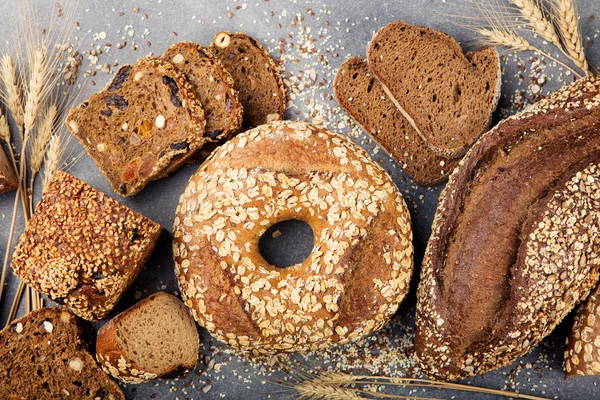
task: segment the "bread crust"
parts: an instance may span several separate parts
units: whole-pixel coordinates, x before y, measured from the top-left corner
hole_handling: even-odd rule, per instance
[[[439,379],[452,380],[481,373],[507,365],[528,351],[551,331],[578,302],[585,298],[598,279],[598,263],[596,252],[599,238],[597,193],[598,187],[597,169],[590,170],[600,159],[600,143],[595,133],[600,125],[600,80],[592,76],[569,85],[522,112],[505,120],[482,137],[467,154],[452,175],[440,198],[424,260],[418,292],[416,353],[424,373]],[[476,213],[468,220],[463,210],[468,209],[475,193],[485,193],[485,188],[508,179],[506,170],[500,168],[503,160],[517,165],[510,154],[533,154],[528,165],[532,180],[522,176],[519,186],[506,187],[507,193],[497,192],[500,201],[511,202],[512,197],[504,198],[510,193],[524,193],[538,198],[524,210],[518,210],[524,217],[513,243],[505,248],[504,241],[492,236],[483,237],[476,254],[462,243],[456,233],[464,221],[475,221]],[[501,219],[497,225],[486,211],[480,217],[483,222],[469,224],[469,232],[491,232],[513,222]],[[514,260],[501,268],[483,263],[490,250],[485,242],[500,250],[497,255],[513,254]],[[482,320],[462,313],[474,298],[480,299],[477,309],[485,309],[497,304],[494,313]],[[457,254],[463,258],[456,266],[447,254]],[[480,277],[485,280],[487,287],[472,286]],[[485,327],[481,332],[469,332],[474,325]],[[543,176],[549,170],[557,175]],[[481,230],[487,222],[490,231]],[[502,213],[495,218],[506,218]],[[460,302],[454,296],[463,296]],[[483,203],[491,200],[483,197]]]
[[[366,152],[345,138],[307,123],[278,121],[243,133],[215,151],[192,178],[181,198],[174,223],[173,248],[176,272],[184,301],[192,311],[194,318],[216,338],[238,348],[256,353],[268,353],[284,351],[309,351],[355,340],[380,328],[394,313],[407,292],[413,268],[413,252],[410,216],[401,195],[385,171],[369,158]],[[316,234],[313,252],[304,262],[282,269],[269,265],[258,252],[258,240],[270,225],[289,219],[305,220]]]

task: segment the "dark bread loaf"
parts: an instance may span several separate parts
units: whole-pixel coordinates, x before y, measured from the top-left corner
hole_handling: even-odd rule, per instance
[[[442,194],[424,260],[418,294],[416,351],[421,367],[426,374],[441,379],[455,379],[481,373],[510,364],[550,333],[578,302],[585,298],[598,279],[598,174],[595,166],[600,159],[600,78],[586,78],[564,88],[521,113],[503,121],[479,140],[460,163]]]
[[[159,377],[175,377],[187,371],[194,369],[198,360],[199,338],[196,324],[185,305],[176,297],[164,292],[158,292],[141,301],[112,319],[99,330],[96,345],[96,356],[103,370],[126,383],[141,383]]]
[[[584,303],[579,306],[570,334],[566,341],[566,347],[564,355],[564,368],[566,377],[600,375],[600,285],[593,292]]]
[[[12,166],[5,153],[1,145],[0,146],[0,194],[15,190],[17,189],[18,185],[18,181]]]
[[[385,26],[378,31],[369,45],[367,58],[370,68],[383,85],[385,90],[422,137],[426,140],[433,149],[444,156],[455,157],[463,155],[472,143],[489,128],[492,113],[495,109],[500,96],[501,76],[499,56],[494,46],[488,46],[464,55],[460,46],[453,38],[446,34],[429,28],[413,26],[402,21],[396,21]]]
[[[15,250],[12,262],[12,269],[23,281],[60,304],[68,306],[79,316],[85,319],[95,321],[104,319],[136,277],[149,257],[161,233],[160,225],[141,215],[65,172],[58,172],[45,191]]]
[[[443,157],[434,152],[418,133],[414,129],[386,94],[383,88],[370,71],[366,61],[358,57],[352,57],[341,66],[334,80],[334,93],[339,104],[354,120],[359,126],[384,148],[401,166],[408,175],[416,182],[423,185],[431,185],[445,180],[457,164],[459,160]]]
[[[86,149],[118,194],[125,196],[134,195],[151,181],[159,178],[176,161],[180,166],[182,158],[186,159],[212,139],[203,137],[205,122],[202,107],[187,79],[168,62],[154,58],[144,58],[132,66],[122,66],[107,87],[70,112],[67,121],[68,127]]]
[[[227,70],[232,76],[244,110],[243,123],[244,128],[250,128],[276,120],[283,119],[283,113],[285,109],[285,88],[281,77],[274,63],[269,54],[257,40],[243,33],[220,32],[215,37],[210,47],[211,51],[219,58]]]
[[[116,383],[101,370],[88,350],[87,328],[82,321],[63,308],[51,307],[31,312],[24,317],[13,322],[0,332],[0,399],[24,399],[29,400],[54,399],[125,400],[124,395]]]

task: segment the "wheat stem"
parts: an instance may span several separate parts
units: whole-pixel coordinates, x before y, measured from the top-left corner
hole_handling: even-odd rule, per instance
[[[8,239],[1,276],[0,277],[0,304],[2,304],[2,297],[6,275],[8,267],[8,263],[10,258],[10,252],[14,235],[15,228],[18,208],[19,201],[19,197],[15,196],[12,219],[9,231]]]
[[[5,325],[6,326],[11,323],[14,319],[16,315],[21,298],[22,298],[23,290],[25,286],[23,281],[21,280],[17,289],[9,314],[8,318]]]
[[[565,50],[576,65],[585,72],[586,75],[590,75],[590,71],[588,63],[586,59],[578,18],[577,9],[574,0],[554,0],[554,17],[560,33]]]

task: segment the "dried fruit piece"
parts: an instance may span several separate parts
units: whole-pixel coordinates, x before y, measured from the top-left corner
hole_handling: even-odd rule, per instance
[[[169,133],[177,127],[178,122],[176,117],[172,117],[168,118],[166,123],[167,129]]]
[[[133,133],[130,137],[129,142],[134,146],[138,146],[141,144],[141,140],[139,136],[135,133]]]
[[[110,106],[115,107],[121,111],[127,110],[128,106],[128,102],[124,97],[115,94],[115,95],[108,96],[104,99],[107,105]]]
[[[189,147],[189,143],[187,142],[182,142],[178,143],[175,143],[170,145],[171,148],[175,150],[181,150],[188,149]]]
[[[168,76],[163,76],[162,81],[169,89],[171,102],[177,107],[181,107],[182,103],[178,96],[179,90],[179,86],[178,88],[177,84],[173,78]]]
[[[144,178],[148,177],[152,173],[154,166],[156,162],[153,155],[148,155],[141,164],[139,169],[138,176]]]
[[[140,161],[139,159],[134,159],[127,164],[122,175],[122,180],[125,182],[129,182],[133,181],[136,177],[139,169]]]
[[[120,89],[123,84],[128,77],[131,69],[131,65],[127,65],[120,68],[112,82],[108,88],[107,91],[111,92]]]
[[[149,121],[145,120],[144,119],[138,128],[138,132],[140,136],[145,137],[151,136],[150,135],[152,129],[152,125]]]
[[[208,131],[204,132],[203,136],[206,137],[208,137],[212,139],[216,139],[222,132],[222,130],[215,130],[211,131]]]

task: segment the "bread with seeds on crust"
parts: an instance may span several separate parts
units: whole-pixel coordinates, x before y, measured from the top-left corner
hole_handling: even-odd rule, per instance
[[[401,194],[385,171],[362,149],[344,137],[307,123],[278,121],[242,133],[215,151],[191,179],[180,200],[174,222],[173,247],[176,273],[185,304],[190,308],[195,319],[217,339],[246,351],[261,353],[288,351],[310,351],[356,340],[382,327],[396,311],[408,290],[413,267],[413,251],[410,215]],[[314,234],[313,250],[306,260],[287,268],[276,268],[264,259],[258,249],[259,239],[272,224],[291,219],[303,220],[310,225]]]
[[[68,307],[77,315],[87,320],[98,321],[105,318],[137,276],[152,252],[162,229],[160,225],[123,205],[110,197],[65,172],[58,172],[48,185],[15,250],[12,260],[13,271],[27,284],[55,301]]]
[[[0,144],[0,194],[12,191],[17,189],[18,185],[18,181],[12,166],[10,162],[7,157],[5,151]]]
[[[597,168],[600,158],[600,78],[590,77],[567,86],[520,113],[501,122],[477,142],[455,170],[440,198],[424,260],[418,292],[416,352],[422,371],[436,379],[452,380],[478,374],[510,364],[542,340],[594,287],[598,278],[598,257],[600,209],[598,199],[600,176]]]

